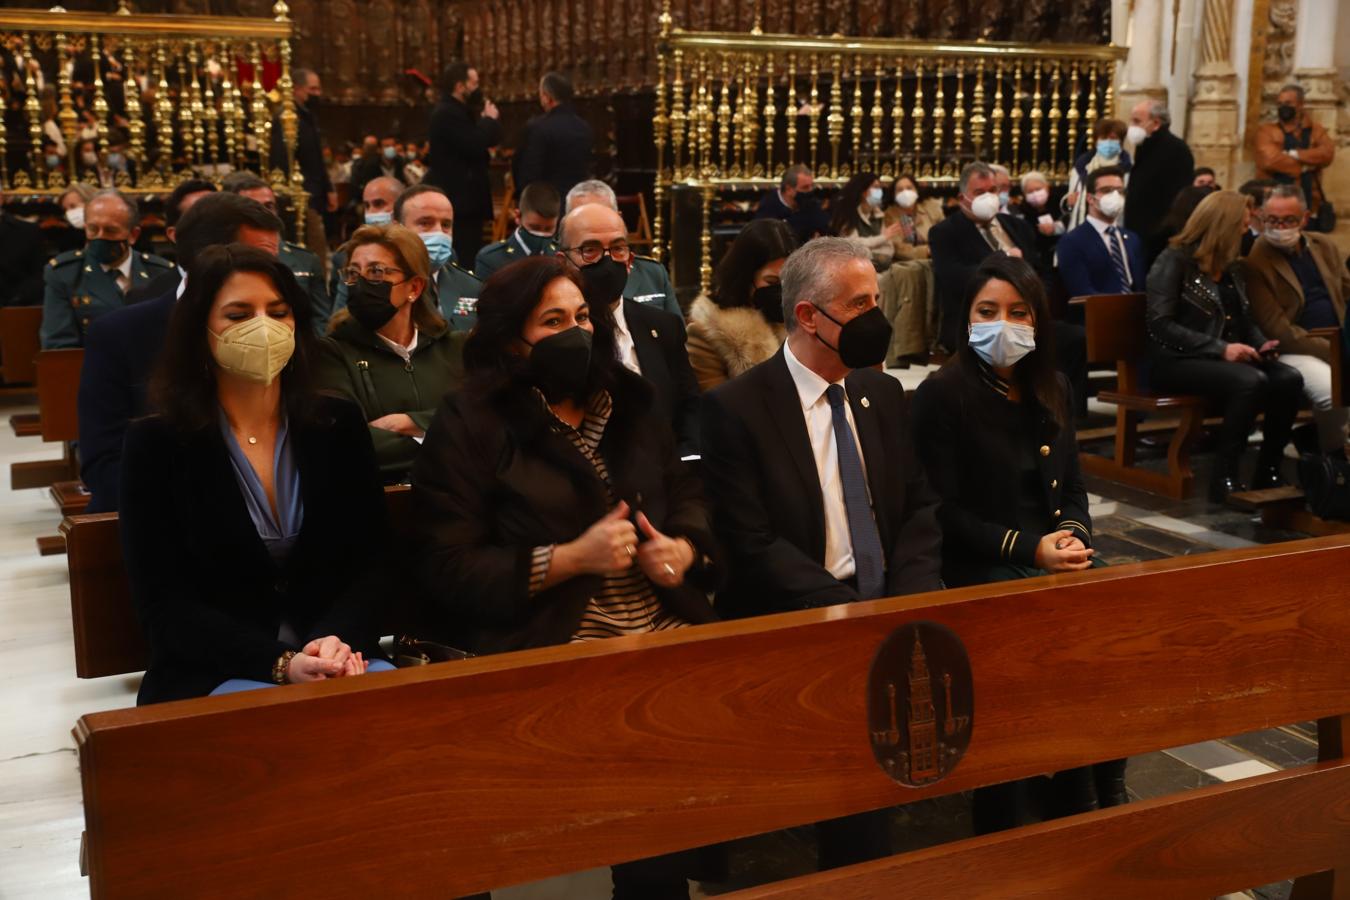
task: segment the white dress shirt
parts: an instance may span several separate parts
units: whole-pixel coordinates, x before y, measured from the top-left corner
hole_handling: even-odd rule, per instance
[[[825,393],[830,384],[799,361],[794,355],[789,344],[784,344],[785,361],[798,393],[821,489],[825,524],[825,568],[836,578],[842,580],[853,576],[856,570],[833,425],[832,411]],[[862,450],[851,408],[847,400],[847,390],[842,379],[836,383],[845,389],[845,414],[861,459]],[[867,463],[862,459],[865,476]]]
[[[1105,222],[1093,215],[1089,214],[1086,219],[1098,233],[1110,255],[1111,251],[1111,237],[1106,234],[1106,228],[1114,226],[1116,230],[1115,239],[1117,241],[1121,257],[1125,261],[1128,269],[1129,264],[1129,256],[1124,243],[1123,226],[1119,217],[1115,222]]]
[[[375,333],[377,337],[406,363],[410,362],[412,353],[416,349],[418,342],[418,329],[414,326],[411,340],[407,347],[386,337],[378,332]]]
[[[628,369],[637,374],[642,374],[633,339],[625,320],[622,297],[613,308],[613,314],[615,325],[616,354],[619,361]]]

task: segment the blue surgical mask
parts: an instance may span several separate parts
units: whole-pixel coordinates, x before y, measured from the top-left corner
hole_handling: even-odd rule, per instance
[[[866,198],[869,205],[875,209],[880,209],[883,197],[883,191],[879,188],[871,188],[867,193]]]
[[[56,154],[47,154],[45,158],[46,164],[49,169],[59,169],[62,161],[60,156]]]
[[[1000,191],[998,195],[1000,205],[1000,209],[1006,209],[1010,200],[1010,193],[1007,191]]]
[[[991,322],[980,322],[970,324],[968,342],[973,350],[989,365],[998,368],[1011,367],[1036,348],[1035,331],[1032,326],[1001,320]]]
[[[384,157],[388,160],[394,160],[397,156],[397,151],[395,147],[386,147],[382,149]]]
[[[1113,159],[1119,156],[1121,152],[1121,144],[1119,140],[1113,139],[1106,139],[1098,142],[1096,148],[1097,155],[1106,159]]]
[[[451,236],[439,231],[423,233],[420,235],[428,251],[433,271],[438,270],[454,260],[455,254]]]
[[[110,152],[107,156],[107,163],[110,168],[121,170],[125,170],[126,166],[126,161],[123,154],[115,152]]]
[[[364,214],[364,221],[366,225],[378,226],[390,224],[392,220],[392,214],[388,211],[382,212],[368,212]]]

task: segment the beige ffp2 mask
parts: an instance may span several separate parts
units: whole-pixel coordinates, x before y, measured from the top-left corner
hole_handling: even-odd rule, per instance
[[[220,368],[247,380],[263,384],[271,384],[289,362],[294,352],[295,340],[293,327],[277,319],[264,315],[233,324],[218,334],[208,331],[216,340],[212,353]]]

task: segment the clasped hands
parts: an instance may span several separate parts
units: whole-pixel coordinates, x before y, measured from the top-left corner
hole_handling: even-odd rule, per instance
[[[349,645],[334,635],[313,639],[289,661],[286,677],[288,683],[302,683],[363,674],[367,671],[368,663],[360,652],[353,652]]]
[[[617,575],[627,570],[635,563],[656,586],[678,587],[695,559],[695,550],[686,538],[673,538],[658,531],[641,511],[636,516],[636,526],[629,520],[630,506],[622,500],[617,506],[594,524],[576,540],[558,547],[554,553],[564,552],[571,556],[577,571],[588,574]],[[637,542],[639,529],[646,539],[641,543]]]
[[[1048,572],[1068,572],[1085,570],[1091,567],[1091,559],[1095,551],[1085,546],[1070,530],[1061,530],[1043,536],[1038,543],[1035,553],[1035,566]]]

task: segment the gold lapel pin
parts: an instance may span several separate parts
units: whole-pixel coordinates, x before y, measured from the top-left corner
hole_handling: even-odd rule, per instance
[[[650,333],[651,333],[651,335],[654,339],[659,337],[658,333],[656,329],[652,329]]]
[[[870,402],[868,398],[864,396],[860,401],[861,405],[865,408],[870,408]]]

